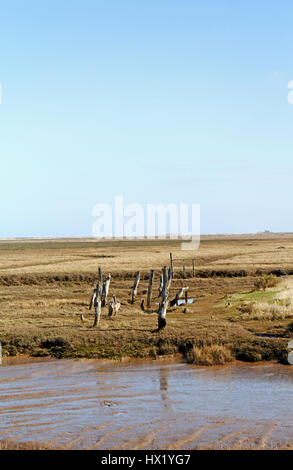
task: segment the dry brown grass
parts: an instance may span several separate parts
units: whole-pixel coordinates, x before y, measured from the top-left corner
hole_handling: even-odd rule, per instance
[[[277,235],[225,236],[202,236],[199,251],[182,251],[180,241],[163,241],[113,242],[90,240],[68,240],[10,241],[0,240],[0,275],[16,274],[21,275],[27,274],[56,273],[70,274],[75,273],[97,272],[99,265],[104,271],[121,272],[140,270],[159,269],[169,260],[169,252],[172,251],[177,269],[182,269],[182,263],[176,260],[184,258],[188,261],[195,257],[197,269],[226,270],[245,270],[249,273],[259,270],[289,269],[293,271],[293,235],[289,234]]]
[[[242,316],[243,319],[260,320],[269,320],[273,321],[274,320],[289,319],[293,318],[293,305],[281,305],[277,303],[272,304],[264,303],[249,303],[249,304],[241,306],[241,310],[244,314]]]
[[[207,345],[200,348],[195,346],[188,352],[187,357],[187,361],[194,364],[201,365],[209,366],[214,365],[222,365],[228,362],[230,362],[234,359],[231,352],[227,347],[221,345],[215,344]]]
[[[254,283],[254,286],[256,290],[265,290],[268,288],[272,288],[277,286],[279,281],[277,277],[271,274],[267,275],[265,275],[257,278]]]
[[[278,279],[273,279],[273,283],[268,282],[269,291],[273,294],[272,298],[268,297],[267,301],[261,301],[245,302],[239,305],[238,309],[241,313],[241,318],[248,320],[268,320],[272,321],[276,320],[293,319],[293,280],[285,278],[287,279],[277,283]],[[277,286],[279,288],[275,291],[270,288]],[[264,284],[266,284],[265,280]]]
[[[267,322],[260,318],[251,322],[244,319],[234,323],[230,321],[232,310],[219,305],[222,299],[234,293],[252,289],[255,277],[248,274],[261,268],[272,269],[283,269],[285,265],[280,262],[278,246],[286,246],[279,252],[286,253],[286,268],[291,268],[289,253],[293,248],[293,236],[277,238],[236,237],[204,238],[197,252],[181,252],[178,242],[140,242],[136,244],[106,243],[88,241],[0,242],[0,304],[0,334],[4,355],[28,354],[41,356],[49,354],[58,357],[142,357],[181,353],[186,356],[192,347],[202,348],[202,344],[224,343],[235,357],[245,358],[247,348],[251,357],[250,347],[257,351],[256,357],[263,359],[273,359],[281,357],[288,340],[281,337],[289,331],[289,322],[286,317],[278,319],[279,339],[267,341],[256,337],[254,333],[271,331],[276,326],[273,321],[268,330]],[[172,281],[171,298],[183,286],[189,286],[189,297],[195,297],[195,303],[188,305],[187,314],[183,313],[184,307],[172,308],[167,313],[167,328],[159,333],[154,333],[157,321],[159,270],[168,263],[171,250],[175,259],[196,258],[196,271],[217,267],[229,274],[232,269],[239,270],[247,267],[246,276],[238,277],[177,278]],[[110,287],[109,299],[114,293],[121,305],[117,318],[107,317],[107,308],[103,309],[99,329],[93,329],[94,312],[88,310],[89,300],[97,279],[97,272],[100,265],[104,275],[109,271],[114,274]],[[140,304],[148,285],[148,279],[142,276],[135,305],[130,304],[130,291],[137,268],[148,272],[152,267],[156,270],[151,311],[141,312]],[[261,257],[260,264],[254,262],[257,256]],[[79,319],[82,312],[85,318],[84,323]],[[176,271],[180,270],[179,261],[175,266]]]

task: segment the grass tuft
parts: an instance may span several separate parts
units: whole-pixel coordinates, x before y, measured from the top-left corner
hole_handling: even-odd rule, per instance
[[[195,346],[187,352],[187,361],[194,364],[201,365],[209,366],[214,365],[222,365],[226,363],[230,362],[234,359],[232,355],[230,350],[226,347],[221,345],[213,344],[208,346],[204,346],[201,348]]]

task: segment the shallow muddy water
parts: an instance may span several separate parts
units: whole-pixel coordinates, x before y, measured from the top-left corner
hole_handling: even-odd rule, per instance
[[[133,361],[120,363],[107,361],[83,360],[52,360],[47,362],[30,362],[11,365],[6,363],[0,367],[0,439],[16,442],[36,441],[46,443],[53,447],[69,449],[190,449],[212,446],[219,448],[248,447],[252,446],[269,448],[293,442],[293,367],[274,364],[261,364],[257,365],[235,364],[222,367],[198,367],[178,362],[154,361]]]

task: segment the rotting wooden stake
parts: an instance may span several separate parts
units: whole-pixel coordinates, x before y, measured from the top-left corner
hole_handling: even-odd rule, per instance
[[[190,287],[183,287],[183,289],[182,287],[171,302],[170,300],[170,306],[178,305],[178,301],[182,296],[184,293],[184,292],[186,293],[189,288]]]
[[[152,289],[154,276],[154,270],[151,270],[151,272],[149,282],[148,290],[147,303],[147,307],[150,308],[151,304]]]
[[[95,310],[95,317],[93,327],[95,327],[99,325],[101,310],[101,302],[100,298],[96,297],[95,302],[95,306],[94,304]]]
[[[162,294],[163,286],[163,276],[164,275],[160,274],[160,282],[158,296],[159,298]]]
[[[90,303],[89,306],[89,310],[91,310],[93,305],[94,305],[95,300],[97,296],[98,292],[97,288],[95,288],[91,297]]]
[[[99,266],[98,277],[98,282],[95,289],[94,290],[90,301],[89,310],[91,310],[94,304],[96,297],[101,298],[102,292],[102,272],[100,267]]]
[[[169,302],[169,298],[166,298],[161,302],[158,315],[158,331],[159,331],[166,327],[167,322],[166,321],[166,315]]]
[[[169,292],[169,290],[171,283],[172,277],[171,268],[169,268],[167,274],[168,278],[167,279],[167,289]]]
[[[140,271],[137,271],[137,272],[134,284],[132,290],[132,298],[131,302],[133,305],[135,297],[137,293],[137,290],[140,279]]]
[[[166,327],[167,322],[166,321],[166,315],[169,303],[169,290],[171,282],[170,270],[165,266],[164,265],[163,272],[163,285],[162,292],[161,297],[162,295],[162,300],[159,307],[158,316],[158,331],[159,331]]]
[[[169,279],[169,275],[167,266],[164,266],[163,271],[163,284],[161,296],[163,301],[167,296],[169,287],[170,287]]]
[[[117,313],[119,309],[121,304],[118,301],[117,303],[116,297],[117,296],[113,295],[113,299],[109,302],[109,311],[108,316],[116,316]]]
[[[173,278],[174,269],[173,266],[173,256],[171,252],[170,254],[170,263],[171,277]]]
[[[101,296],[101,302],[102,306],[105,306],[109,290],[111,277],[111,274],[109,273],[106,278],[106,279],[103,284]]]

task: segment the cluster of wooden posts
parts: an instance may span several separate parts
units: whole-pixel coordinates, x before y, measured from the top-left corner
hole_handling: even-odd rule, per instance
[[[174,306],[178,305],[178,301],[183,295],[185,292],[185,301],[187,304],[187,294],[189,287],[183,287],[177,292],[174,299],[170,300],[170,288],[174,270],[172,253],[170,253],[170,263],[169,267],[165,266],[162,269],[162,273],[160,273],[160,279],[158,296],[160,299],[158,311],[158,331],[162,330],[166,325],[166,316],[168,308]],[[109,273],[104,281],[102,279],[102,273],[101,268],[99,268],[98,281],[97,285],[92,294],[89,307],[90,311],[94,306],[95,316],[93,327],[99,326],[101,312],[101,308],[106,306],[111,278],[111,274]],[[155,271],[151,269],[147,293],[146,308],[145,305],[145,299],[142,299],[141,306],[141,310],[151,309],[152,290],[154,281]],[[108,305],[108,316],[111,317],[116,316],[121,305],[117,300],[114,294]],[[140,271],[137,271],[134,283],[131,290],[131,304],[134,304],[138,292],[138,288],[140,280]],[[83,316],[81,314],[81,320],[83,320]]]
[[[98,326],[100,320],[101,310],[102,307],[106,306],[107,298],[109,291],[110,284],[111,278],[111,274],[109,273],[104,281],[102,281],[102,273],[101,268],[99,268],[98,281],[97,285],[92,294],[89,307],[90,311],[94,306],[95,313],[95,317],[93,327]],[[114,294],[113,297],[109,303],[108,308],[108,316],[115,316],[120,308],[120,304],[117,300]],[[84,316],[81,316],[82,321]]]

